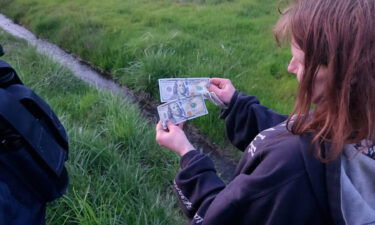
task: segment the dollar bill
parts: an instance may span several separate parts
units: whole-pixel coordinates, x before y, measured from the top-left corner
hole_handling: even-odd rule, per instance
[[[178,124],[185,121],[204,115],[209,114],[205,104],[204,99],[202,95],[198,95],[193,97],[178,99],[174,100],[158,106],[157,108],[160,119],[162,122],[163,128],[166,129],[167,127],[166,125],[167,121],[171,121],[174,124]]]
[[[168,78],[164,79],[158,79],[160,95],[161,102],[168,102],[177,99],[186,98],[198,95],[202,95],[209,92],[208,88],[210,80],[209,78]]]

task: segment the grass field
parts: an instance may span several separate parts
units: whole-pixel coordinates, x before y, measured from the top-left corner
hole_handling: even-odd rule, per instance
[[[288,48],[279,49],[274,42],[272,36],[272,27],[278,16],[278,1],[272,0],[110,0],[103,1],[91,0],[0,0],[1,6],[0,12],[3,13],[29,28],[39,36],[50,40],[104,70],[110,72],[117,81],[127,85],[135,90],[145,92],[158,99],[157,79],[172,77],[226,77],[232,79],[236,87],[245,93],[258,95],[262,103],[282,113],[288,113],[292,106],[296,84],[295,78],[285,72],[290,55]],[[209,104],[209,115],[193,120],[194,124],[214,142],[222,146],[226,145],[224,135],[223,122],[216,119],[219,109]]]
[[[27,44],[0,31],[0,39],[6,53],[5,59],[15,67],[25,84],[29,86],[49,103],[60,118],[67,130],[70,141],[70,158],[67,164],[71,183],[67,193],[64,197],[49,205],[47,217],[47,224],[52,225],[76,224],[85,225],[133,225],[167,224],[174,225],[185,224],[185,218],[179,213],[176,201],[172,192],[171,183],[178,168],[178,157],[167,150],[163,150],[155,143],[154,125],[146,122],[140,115],[139,110],[129,103],[109,93],[100,91],[90,87],[76,78],[64,68],[52,62],[47,58],[36,53],[35,49]]]

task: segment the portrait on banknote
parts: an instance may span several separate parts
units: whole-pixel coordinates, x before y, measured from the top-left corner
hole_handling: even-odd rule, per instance
[[[189,89],[185,82],[182,80],[177,80],[175,83],[173,91],[173,94],[178,96],[178,98],[189,97]]]
[[[184,121],[188,118],[183,114],[185,114],[183,109],[182,108],[179,104],[179,102],[174,102],[170,104],[168,104],[168,116],[172,123],[178,123],[182,121]]]

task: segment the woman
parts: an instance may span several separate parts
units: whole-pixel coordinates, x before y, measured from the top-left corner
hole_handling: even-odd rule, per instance
[[[212,78],[210,88],[229,107],[220,114],[226,121],[227,134],[232,143],[245,152],[237,168],[235,177],[227,186],[219,179],[209,158],[195,150],[184,134],[181,124],[177,126],[170,123],[166,132],[158,122],[156,138],[158,143],[181,155],[181,169],[176,177],[174,186],[182,203],[182,208],[191,220],[191,224],[348,224],[375,224],[375,161],[374,146],[375,124],[375,0],[297,0],[281,17],[275,27],[275,36],[279,43],[283,40],[290,40],[291,44],[292,58],[288,67],[289,72],[297,75],[299,86],[295,106],[288,119],[260,105],[255,96],[247,96],[237,91],[228,79]]]

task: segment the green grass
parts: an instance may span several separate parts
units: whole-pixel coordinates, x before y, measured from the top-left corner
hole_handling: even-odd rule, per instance
[[[69,160],[66,164],[70,175],[70,184],[67,194],[55,202],[49,204],[47,216],[47,224],[63,225],[68,224],[94,225],[125,224],[133,225],[166,224],[177,225],[186,223],[184,217],[180,215],[171,186],[171,182],[178,168],[178,157],[171,152],[161,149],[154,141],[155,136],[153,124],[148,124],[140,115],[139,110],[130,103],[108,93],[91,88],[73,76],[69,71],[45,57],[37,54],[33,47],[28,46],[25,42],[7,35],[0,30],[0,38],[6,52],[5,59],[15,67],[25,84],[29,86],[50,104],[61,120],[67,130],[70,141],[70,153]]]
[[[286,69],[290,54],[288,49],[279,49],[274,42],[272,36],[272,28],[278,16],[278,1],[270,0],[109,0],[103,1],[87,0],[0,0],[1,6],[0,11],[29,28],[39,36],[48,39],[106,71],[111,72],[116,80],[138,91],[144,91],[158,100],[157,79],[171,77],[224,77],[232,79],[236,87],[245,93],[257,95],[264,104],[282,113],[288,113],[292,107],[296,85],[294,76],[287,74]],[[211,140],[222,146],[226,144],[224,136],[223,122],[217,120],[218,109],[209,104],[210,115],[192,121],[198,128],[208,135]]]

